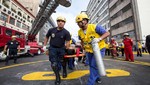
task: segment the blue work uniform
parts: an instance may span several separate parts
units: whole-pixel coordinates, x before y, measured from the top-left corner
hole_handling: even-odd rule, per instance
[[[90,68],[89,67],[90,73],[90,74],[87,85],[95,85],[95,83],[96,79],[100,78],[100,75],[99,75],[97,67],[95,57],[94,59],[94,54],[89,52],[86,52],[86,58],[87,56],[86,60],[87,58],[86,63],[87,64],[88,64]],[[102,35],[107,32],[102,26],[98,25],[97,24],[95,30],[97,34]],[[101,48],[100,52],[103,58],[105,55],[105,48]],[[80,37],[79,35],[79,39],[82,39]]]
[[[51,28],[53,29],[49,29],[48,34],[47,32],[46,36],[48,39],[50,36],[50,41],[49,45],[50,43],[49,52],[50,52],[49,55],[49,61],[51,61],[51,63],[55,63],[53,62],[57,63],[58,66],[58,62],[64,61],[63,60],[63,58],[65,54],[65,41],[70,41],[71,39],[70,33],[65,29],[59,30],[56,29],[58,28]]]
[[[50,41],[49,45],[50,43],[49,52],[49,61],[51,62],[51,66],[55,74],[56,78],[55,84],[56,82],[60,82],[60,76],[59,71],[61,67],[62,64],[63,70],[63,78],[66,78],[67,76],[66,63],[66,59],[64,58],[65,52],[65,41],[70,41],[71,39],[70,33],[65,29],[64,28],[60,30],[59,30],[56,28],[51,28],[53,29],[49,29],[48,34],[47,32],[46,37],[49,38],[50,36]]]
[[[6,45],[9,47],[6,47],[10,50],[9,51],[8,55],[6,59],[6,63],[8,63],[10,57],[14,57],[14,64],[17,60],[17,55],[18,49],[17,49],[19,45],[19,42],[17,40],[11,41],[13,40],[9,41]]]

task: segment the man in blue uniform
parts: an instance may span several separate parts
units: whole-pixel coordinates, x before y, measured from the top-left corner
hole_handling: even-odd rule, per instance
[[[66,66],[66,62],[64,58],[65,53],[65,49],[69,49],[70,45],[70,42],[71,38],[70,34],[64,27],[66,20],[63,16],[59,16],[57,19],[57,25],[59,26],[51,29],[50,28],[46,35],[45,42],[44,40],[44,45],[43,49],[45,50],[46,49],[46,45],[49,39],[50,36],[50,41],[49,45],[50,43],[49,52],[49,61],[51,62],[51,66],[55,74],[56,78],[55,85],[60,85],[61,81],[59,71],[59,63],[61,62],[63,69],[63,78],[66,78],[67,76]],[[65,45],[66,43],[66,47]]]
[[[16,39],[16,36],[13,35],[11,38],[12,38],[12,40],[8,42],[7,43],[4,48],[4,52],[5,54],[7,47],[9,49],[8,54],[7,58],[6,56],[6,61],[5,65],[8,65],[9,59],[10,57],[14,57],[14,63],[17,63],[17,52],[20,52],[20,47],[19,43]]]
[[[101,54],[103,58],[105,54],[105,43],[104,39],[108,36],[109,36],[110,33],[103,28],[102,26],[93,24],[88,24],[89,19],[87,15],[83,13],[82,13],[80,14],[76,17],[76,20],[77,24],[80,28],[79,32],[78,30],[79,39],[81,40],[81,44],[83,48],[84,48],[86,52],[86,56],[88,57],[88,63],[90,68],[89,71],[90,69],[90,74],[87,85],[95,85],[95,82],[100,83],[101,83],[100,74],[99,76],[98,71],[95,58],[94,57],[94,56],[91,44],[89,43],[98,43],[100,49],[99,50],[101,51],[99,51]]]

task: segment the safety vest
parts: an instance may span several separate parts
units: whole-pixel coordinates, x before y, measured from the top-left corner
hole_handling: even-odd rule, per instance
[[[96,30],[96,25],[94,24],[88,24],[87,31],[86,29],[86,34],[84,34],[84,32],[81,28],[78,32],[78,34],[83,42],[84,48],[86,52],[88,52],[93,53],[92,46],[91,44],[90,44],[93,38],[100,38],[100,35],[96,33],[95,28]],[[99,47],[100,49],[105,48],[105,42],[106,41],[102,40],[98,43],[99,45]]]
[[[72,44],[72,38],[70,41],[70,44]]]
[[[138,42],[138,48],[140,48],[141,50],[142,46],[141,43]]]
[[[106,44],[106,49],[109,49],[109,45],[111,44]]]
[[[124,48],[124,44],[123,46],[120,47],[123,48]]]

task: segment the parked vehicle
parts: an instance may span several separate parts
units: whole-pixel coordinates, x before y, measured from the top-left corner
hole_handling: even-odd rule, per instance
[[[3,50],[5,45],[6,45],[7,42],[11,40],[11,36],[13,35],[17,36],[16,40],[20,43],[20,46],[21,52],[17,54],[19,55],[24,54],[29,54],[33,56],[35,54],[40,54],[44,51],[43,50],[41,45],[40,47],[36,41],[33,41],[31,42],[27,40],[24,33],[11,29],[3,26],[0,26],[0,52],[1,54]]]

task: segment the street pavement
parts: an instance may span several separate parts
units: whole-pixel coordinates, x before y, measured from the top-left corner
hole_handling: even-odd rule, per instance
[[[5,66],[5,62],[1,61],[0,64],[0,85],[54,85],[55,76],[50,66],[50,62],[48,60],[48,56],[44,55],[38,55],[34,57],[29,57],[21,56],[18,60],[18,64],[14,64],[12,59],[10,61],[8,66]],[[136,57],[136,54],[135,57],[135,62],[124,61],[124,57],[111,58],[111,56],[105,56],[104,61],[105,66],[107,75],[104,77],[102,77],[102,83],[100,84],[95,84],[98,85],[150,85],[150,57],[148,54],[144,54],[143,57]],[[61,85],[86,85],[88,78],[89,75],[88,66],[86,66],[82,63],[81,62],[77,62],[77,64],[74,69],[75,70],[69,70],[68,68],[68,77],[64,79],[62,79]],[[62,74],[62,70],[61,69],[60,74]]]

